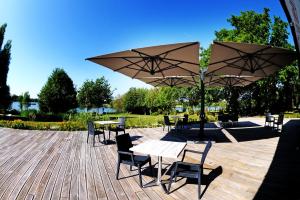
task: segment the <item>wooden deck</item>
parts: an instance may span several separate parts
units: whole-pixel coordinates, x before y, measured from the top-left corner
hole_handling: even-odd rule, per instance
[[[110,199],[114,200],[139,199],[197,199],[197,185],[190,180],[182,179],[172,186],[173,192],[168,196],[160,186],[140,188],[138,184],[137,170],[131,171],[127,166],[121,166],[120,177],[126,177],[119,180],[115,180],[116,154],[116,144],[104,145],[98,142],[95,147],[86,143],[86,132],[29,131],[0,128],[0,199]],[[220,130],[212,126],[206,130],[204,140],[209,139],[215,141],[206,161],[202,189],[203,194],[202,199],[212,200],[213,199],[237,200],[250,199],[300,199],[299,189],[300,153],[299,147],[300,139],[300,120],[291,120],[286,123],[283,133],[278,134],[256,125],[262,124],[262,120],[251,119],[251,122],[241,122],[238,128]],[[161,128],[146,128],[144,129],[131,129],[127,130],[136,144],[151,139],[158,139],[180,141],[187,141],[187,148],[198,149],[204,149],[204,143],[194,143],[195,134],[194,130],[175,133],[164,133]],[[147,168],[143,172],[144,183],[153,180]],[[176,160],[163,159],[164,167]],[[190,161],[196,161],[200,159],[196,155],[190,155]],[[152,163],[156,163],[158,158],[152,157]]]

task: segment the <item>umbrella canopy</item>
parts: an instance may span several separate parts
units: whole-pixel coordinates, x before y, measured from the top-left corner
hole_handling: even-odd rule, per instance
[[[256,76],[265,77],[270,75],[274,73],[283,67],[292,63],[296,58],[296,52],[286,49],[263,45],[243,43],[227,42],[216,42],[216,40],[212,46],[212,50],[210,60],[208,67],[207,74],[222,75],[251,76]]]
[[[205,86],[212,87],[218,87],[227,86],[232,87],[239,86],[241,87],[246,86],[260,79],[261,79],[261,77],[245,76],[226,75],[222,75],[224,76],[206,76],[204,80],[204,82]]]
[[[181,43],[157,46],[134,49],[120,52],[103,55],[89,58],[86,59],[121,73],[130,77],[139,79],[140,78],[152,76],[155,77],[178,76],[193,76],[199,74],[199,42],[191,42],[187,43]]]
[[[189,87],[199,85],[199,76],[169,76],[165,77],[149,77],[139,78],[139,80],[140,80],[155,87],[167,86],[171,86],[171,87],[175,86],[180,87]]]

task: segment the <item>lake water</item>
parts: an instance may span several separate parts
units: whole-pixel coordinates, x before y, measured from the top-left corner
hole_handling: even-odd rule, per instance
[[[88,110],[88,111],[85,109],[80,108],[76,108],[76,111],[79,112],[95,112],[101,114],[104,112],[107,113],[112,113],[116,112],[115,109],[111,108],[107,108],[102,107],[98,108],[93,108]],[[30,104],[28,108],[29,109],[39,110],[39,106],[38,102],[30,102]],[[14,109],[20,111],[20,103],[17,101],[16,101],[12,103],[11,108],[12,109]]]

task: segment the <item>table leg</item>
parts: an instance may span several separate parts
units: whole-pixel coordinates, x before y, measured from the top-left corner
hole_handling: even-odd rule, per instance
[[[160,156],[158,156],[158,168],[157,181],[157,185],[160,185],[161,183],[161,178],[162,164],[162,157]]]

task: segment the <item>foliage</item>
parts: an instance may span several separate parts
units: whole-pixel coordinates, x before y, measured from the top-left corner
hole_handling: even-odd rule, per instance
[[[29,109],[28,108],[30,101],[30,96],[28,91],[22,94],[18,97],[18,100],[20,104],[20,110],[23,110],[23,106],[25,109]]]
[[[72,121],[64,122],[44,122],[26,121],[16,120],[12,121],[4,120],[0,120],[0,127],[5,127],[19,129],[39,130],[50,130],[69,131],[73,131],[86,130],[86,124],[82,122],[76,121],[77,122]]]
[[[125,111],[124,106],[124,96],[118,95],[111,103],[111,105],[116,111],[117,112],[119,113]]]
[[[127,112],[135,113],[140,114],[144,114],[146,111],[145,102],[145,98],[147,90],[142,88],[130,88],[128,92],[125,94],[124,103],[124,107]]]
[[[2,24],[4,25],[0,26],[0,110],[6,110],[10,105],[10,90],[8,85],[7,84],[7,75],[9,70],[9,66],[11,57],[11,40],[8,40],[3,47],[4,40],[4,36],[7,25],[8,24]]]
[[[73,108],[76,108],[77,104],[76,99],[76,92],[74,87],[73,82],[71,79],[63,69],[56,68],[52,73],[48,79],[47,83],[44,85],[40,92],[39,97],[39,104],[40,110],[44,112],[61,113],[65,112]]]
[[[103,77],[99,78],[98,77],[95,81],[91,80],[86,80],[83,84],[81,88],[79,89],[77,98],[78,102],[81,107],[84,107],[89,109],[95,107],[100,107],[104,105],[102,104],[109,103],[110,103],[112,98],[112,92],[109,84],[107,80]]]

